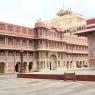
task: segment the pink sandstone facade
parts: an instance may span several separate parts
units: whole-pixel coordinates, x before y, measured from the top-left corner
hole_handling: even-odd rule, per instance
[[[35,27],[34,28],[30,28],[16,25],[0,22],[0,73],[12,73],[19,72],[20,70],[20,66],[21,60],[20,55],[20,51],[24,50],[23,55],[23,61],[24,71],[27,72],[39,71],[50,70],[67,70],[65,69],[71,70],[78,69],[89,68],[88,57],[88,48],[87,39],[84,37],[78,37],[74,35],[65,35],[64,30],[64,28],[56,27],[53,26],[49,24],[45,23],[41,21],[38,21],[35,25]],[[91,36],[91,40],[95,40],[93,36],[93,39]],[[93,45],[93,43],[89,43],[92,45]]]
[[[89,62],[89,66],[91,69],[95,69],[95,18],[92,18],[87,20],[87,24],[86,29],[82,30],[83,31],[79,31],[75,34],[81,35],[79,36],[84,36],[88,38],[88,52]]]

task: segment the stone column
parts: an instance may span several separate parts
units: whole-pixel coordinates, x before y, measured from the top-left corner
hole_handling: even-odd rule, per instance
[[[5,36],[5,43],[7,49],[8,47],[8,37]]]
[[[30,51],[29,44],[29,40],[27,40],[27,49],[29,49]]]
[[[27,51],[27,63],[26,68],[26,72],[29,72],[28,65],[29,67],[29,53]]]
[[[20,49],[24,48],[23,47],[23,39],[20,39],[20,47],[21,45]]]
[[[15,41],[13,37],[13,48],[15,48]]]
[[[6,60],[6,64],[5,62],[6,68],[5,69],[5,73],[8,73],[8,51],[5,52]]]
[[[78,68],[76,66],[76,61],[73,61],[73,69],[74,69]]]
[[[17,72],[15,71],[16,59],[16,51],[14,51],[14,72]]]

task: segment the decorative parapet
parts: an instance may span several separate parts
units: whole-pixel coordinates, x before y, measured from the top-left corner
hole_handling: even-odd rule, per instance
[[[7,35],[20,37],[31,38],[33,38],[34,34],[33,31],[34,33],[34,29],[32,28],[20,26],[12,24],[1,22],[0,23],[0,34],[3,35]]]
[[[87,25],[94,24],[95,24],[95,18],[91,18],[86,20]]]
[[[87,34],[92,33],[94,30],[95,32],[95,18],[91,18],[86,20],[86,24],[85,28],[79,29],[78,30],[75,34],[80,36],[84,36],[87,37]]]
[[[55,28],[57,31],[63,32],[64,30],[63,26],[59,26],[51,24],[51,22],[49,21],[42,21],[41,19],[36,21],[38,22],[36,23],[35,24],[35,28],[40,28],[41,27],[49,29]]]
[[[65,42],[69,44],[81,45],[88,46],[87,39],[86,37],[78,37],[75,35],[64,35]]]
[[[42,20],[41,22],[41,18],[39,21],[38,19],[36,24],[35,22],[35,28],[40,27],[46,27],[46,25]]]

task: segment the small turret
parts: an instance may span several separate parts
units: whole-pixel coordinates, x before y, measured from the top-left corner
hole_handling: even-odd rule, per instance
[[[35,23],[35,27],[45,27],[45,26],[44,22],[40,19],[36,21],[38,22]]]

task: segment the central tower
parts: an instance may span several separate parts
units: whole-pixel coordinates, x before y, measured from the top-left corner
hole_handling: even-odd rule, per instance
[[[63,27],[66,33],[70,33],[71,34],[78,30],[80,28],[81,28],[85,27],[86,23],[86,20],[82,17],[83,16],[77,13],[78,12],[73,12],[71,9],[70,7],[70,9],[68,8],[63,7],[62,9],[57,12],[57,17],[53,19],[51,20],[53,21],[51,21],[53,25],[59,26]]]

